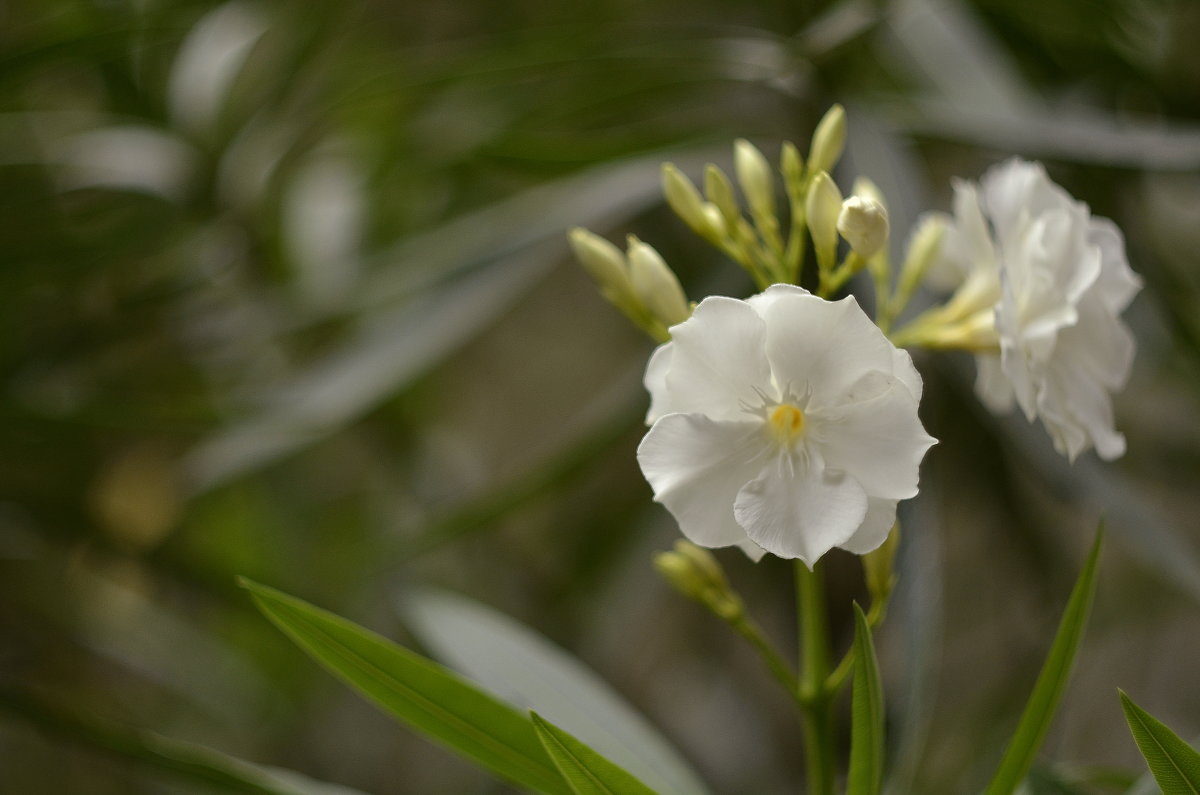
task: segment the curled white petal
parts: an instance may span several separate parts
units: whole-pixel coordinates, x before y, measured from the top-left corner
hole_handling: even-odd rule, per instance
[[[844,472],[810,466],[796,466],[785,457],[779,457],[763,468],[759,475],[740,490],[734,503],[734,514],[738,523],[753,542],[766,551],[784,558],[800,558],[810,567],[829,550],[846,542],[862,524],[867,512],[867,496],[860,484]]]
[[[709,547],[731,546],[747,541],[747,534],[735,520],[733,506],[737,493],[762,469],[766,444],[758,424],[743,422],[718,422],[697,414],[668,414],[657,421],[643,439],[637,453],[639,465],[655,493],[655,500],[663,504],[674,516],[685,536],[698,545]]]

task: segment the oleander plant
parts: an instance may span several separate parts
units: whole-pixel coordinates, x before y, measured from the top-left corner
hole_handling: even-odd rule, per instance
[[[1200,489],[1200,66],[1200,16],[1190,0],[871,0],[522,3],[296,0],[17,0],[0,6],[0,318],[0,790],[15,793],[341,795],[421,793],[936,795],[1197,795],[1200,791]]]

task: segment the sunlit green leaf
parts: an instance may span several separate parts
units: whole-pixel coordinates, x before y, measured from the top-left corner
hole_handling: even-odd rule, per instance
[[[653,792],[630,774],[566,732],[545,721],[535,713],[531,713],[531,718],[540,740],[562,775],[576,795],[648,795]]]
[[[320,664],[416,730],[471,759],[504,778],[535,791],[556,794],[568,791],[544,750],[528,718],[492,698],[447,669],[342,618],[273,589],[243,580],[260,610]]]
[[[1053,643],[1013,737],[1002,759],[996,774],[986,791],[987,795],[1008,795],[1016,789],[1030,768],[1052,720],[1068,680],[1076,653],[1081,641],[1094,594],[1096,576],[1103,537],[1100,529],[1087,561],[1073,589]]]
[[[877,795],[882,789],[884,761],[884,706],[881,680],[870,629],[861,607],[855,602],[854,676],[852,702],[851,743],[847,795]]]
[[[1165,725],[1134,703],[1123,691],[1119,691],[1123,711],[1134,739],[1164,795],[1200,795],[1200,754],[1175,734]]]

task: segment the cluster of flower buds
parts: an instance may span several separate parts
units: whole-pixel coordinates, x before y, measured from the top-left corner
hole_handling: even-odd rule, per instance
[[[628,236],[627,253],[623,254],[614,244],[578,226],[570,232],[569,239],[576,256],[600,287],[602,295],[657,341],[667,340],[667,328],[688,319],[690,307],[677,277],[656,250],[633,235]]]

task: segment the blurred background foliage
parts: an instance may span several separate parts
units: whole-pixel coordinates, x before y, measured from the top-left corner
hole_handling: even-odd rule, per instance
[[[1059,460],[1039,426],[987,415],[972,398],[969,359],[918,356],[927,384],[923,415],[940,444],[927,459],[921,498],[906,506],[900,594],[878,642],[889,689],[895,792],[955,793],[983,784],[1014,724],[1097,519],[1106,514],[1111,536],[1096,609],[1071,691],[1038,775],[1045,792],[1107,791],[1088,766],[1141,768],[1115,698],[1118,684],[1186,737],[1200,733],[1200,531],[1200,47],[1200,6],[1192,0],[873,0],[408,2],[112,0],[3,0],[0,4],[0,757],[6,792],[93,793],[249,791],[187,761],[197,745],[373,793],[508,791],[387,719],[307,661],[254,611],[234,578],[248,574],[418,646],[399,621],[406,587],[444,585],[514,616],[583,658],[664,731],[720,792],[796,791],[801,766],[796,723],[751,654],[653,576],[648,557],[678,535],[640,477],[633,456],[646,403],[639,376],[651,346],[610,309],[567,255],[564,230],[579,223],[615,240],[635,231],[676,267],[690,296],[750,293],[750,283],[685,231],[658,198],[658,162],[671,159],[697,180],[707,159],[730,169],[732,138],[749,137],[773,158],[785,138],[806,147],[810,129],[834,100],[848,106],[851,142],[838,180],[870,174],[890,200],[896,247],[920,210],[948,207],[951,175],[972,178],[1010,153],[1046,161],[1055,179],[1126,230],[1131,261],[1147,284],[1128,316],[1141,345],[1132,383],[1116,403],[1130,453],[1114,465]],[[734,581],[784,649],[794,645],[788,566],[721,553]],[[862,591],[854,560],[831,558],[837,626],[849,642],[848,599]]]

